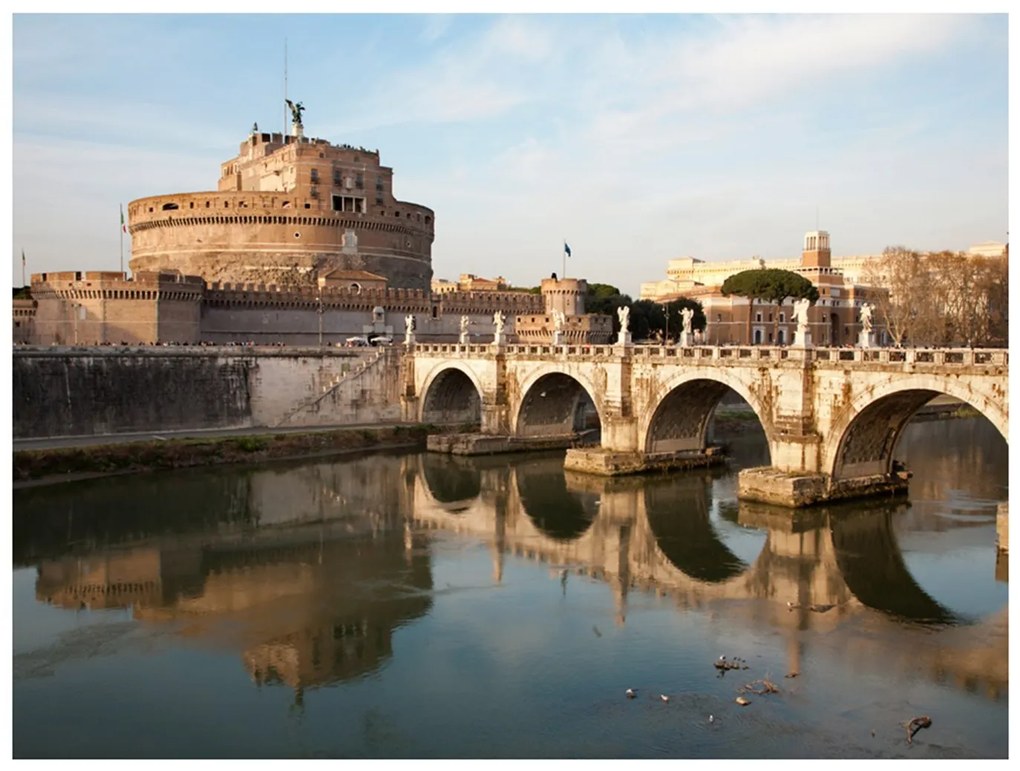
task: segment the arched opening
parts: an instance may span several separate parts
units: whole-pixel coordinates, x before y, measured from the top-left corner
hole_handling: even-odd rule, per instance
[[[711,444],[721,445],[729,449],[732,444],[746,447],[750,458],[761,459],[764,466],[768,464],[768,445],[764,430],[754,410],[738,393],[722,382],[704,379],[686,381],[672,390],[659,404],[649,424],[645,441],[645,453],[651,455],[673,453],[701,453]]]
[[[875,475],[890,475],[899,471],[898,460],[893,458],[897,443],[908,421],[944,417],[968,408],[964,404],[935,390],[921,389],[909,389],[882,396],[866,406],[852,419],[840,438],[832,469],[832,478],[837,481]]]
[[[453,368],[442,371],[430,384],[423,399],[421,422],[439,425],[461,425],[467,430],[477,430],[481,423],[481,399],[477,389],[469,377],[462,371]]]
[[[518,417],[516,432],[518,436],[529,437],[573,436],[587,443],[598,443],[601,432],[601,424],[597,410],[592,399],[584,387],[576,379],[561,373],[552,373],[539,378],[529,390],[523,399]]]

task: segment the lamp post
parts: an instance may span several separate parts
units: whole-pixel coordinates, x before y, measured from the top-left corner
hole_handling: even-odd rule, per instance
[[[317,310],[318,320],[318,345],[321,349],[323,342],[323,309],[321,292],[317,294],[317,302],[318,306]]]

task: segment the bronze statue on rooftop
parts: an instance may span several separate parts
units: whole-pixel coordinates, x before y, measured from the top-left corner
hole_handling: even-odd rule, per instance
[[[299,102],[295,103],[288,99],[285,100],[291,112],[292,116],[292,120],[295,125],[302,126],[302,113],[304,110],[303,104]]]

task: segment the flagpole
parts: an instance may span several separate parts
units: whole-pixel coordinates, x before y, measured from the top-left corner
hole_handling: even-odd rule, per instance
[[[120,208],[121,225],[120,232],[120,264],[119,269],[123,278],[123,238],[125,226],[123,212],[123,206],[121,203]]]
[[[24,249],[22,249],[22,287],[27,286],[26,281],[26,276],[25,272],[26,268],[26,262]]]
[[[565,280],[566,276],[566,243],[565,236],[563,240],[564,244],[562,256],[563,266],[561,275]]]

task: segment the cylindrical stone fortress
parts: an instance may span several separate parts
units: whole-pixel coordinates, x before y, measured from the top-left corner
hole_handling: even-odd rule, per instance
[[[434,213],[430,208],[396,200],[392,193],[392,168],[380,165],[378,152],[301,136],[252,132],[241,145],[239,156],[223,163],[217,191],[152,196],[132,201],[128,207],[129,232],[132,239],[132,272],[176,270],[185,275],[199,275],[207,282],[232,282],[296,287],[314,285],[317,277],[335,269],[362,270],[385,277],[393,288],[431,289],[431,245],[434,238]]]

